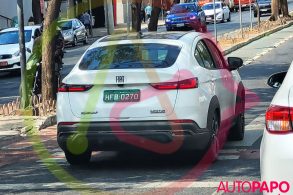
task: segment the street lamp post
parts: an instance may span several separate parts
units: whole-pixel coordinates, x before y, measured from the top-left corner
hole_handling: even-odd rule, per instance
[[[214,33],[216,44],[217,42],[217,32],[216,19],[216,13],[215,0],[213,0],[213,4],[214,14]]]
[[[253,27],[252,22],[252,4],[251,0],[250,1],[250,29],[252,30]]]
[[[241,36],[243,39],[243,32],[242,19],[242,13],[241,4],[241,0],[239,0],[239,8],[240,22],[240,26]]]
[[[129,0],[127,0],[126,3],[126,12],[127,18],[126,16],[127,22],[127,34],[129,34],[130,30],[130,26],[129,11]]]
[[[25,44],[24,27],[24,23],[23,4],[23,0],[17,0],[17,12],[18,16],[19,34],[19,42],[20,56],[21,74],[21,95],[20,93],[21,99],[21,106],[23,110],[28,104],[28,96],[26,84],[26,51]]]

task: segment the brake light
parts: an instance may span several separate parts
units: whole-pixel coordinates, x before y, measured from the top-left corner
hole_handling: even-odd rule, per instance
[[[62,83],[58,89],[58,92],[82,92],[87,91],[92,88],[92,85],[69,85]]]
[[[190,78],[192,79],[188,79],[176,82],[172,82],[158,83],[152,84],[150,85],[156,89],[161,90],[166,90],[181,89],[185,89],[198,88],[198,78]]]
[[[293,108],[288,107],[278,106],[273,105],[269,107],[266,113],[266,128],[270,133],[281,134],[288,133],[292,133],[293,131],[292,127],[293,113]]]

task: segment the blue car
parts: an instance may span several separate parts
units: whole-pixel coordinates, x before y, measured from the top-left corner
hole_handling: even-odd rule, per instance
[[[195,3],[184,3],[180,4],[173,5],[169,13],[166,18],[165,22],[167,31],[174,30],[178,28],[187,27],[191,28],[198,32],[207,32],[206,19],[205,15],[202,9]]]

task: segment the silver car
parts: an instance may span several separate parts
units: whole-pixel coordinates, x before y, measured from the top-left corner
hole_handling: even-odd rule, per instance
[[[83,44],[87,44],[88,42],[88,35],[87,31],[85,27],[80,20],[76,19],[70,19],[66,20],[62,20],[58,22],[58,25],[61,29],[62,34],[66,45],[71,44],[72,46],[76,46],[79,42],[83,42]]]

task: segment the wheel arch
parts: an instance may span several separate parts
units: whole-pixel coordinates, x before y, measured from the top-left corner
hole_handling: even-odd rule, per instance
[[[216,97],[218,96],[213,96],[210,102],[208,112],[207,123],[207,127],[208,125],[209,117],[212,116],[213,112],[216,111],[219,117],[219,121],[221,122],[221,110],[218,98]]]

